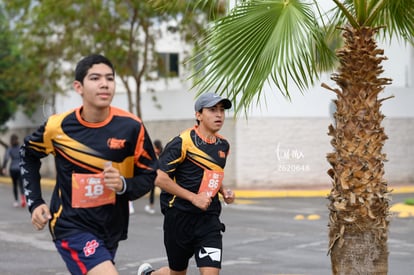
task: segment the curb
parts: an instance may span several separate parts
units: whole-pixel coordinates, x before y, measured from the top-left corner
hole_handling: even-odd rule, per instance
[[[258,198],[277,198],[300,197],[326,197],[330,194],[330,189],[318,189],[314,190],[310,189],[282,189],[278,190],[272,189],[237,189],[237,188],[233,190],[236,194],[237,198],[245,199],[247,198],[251,199]],[[414,193],[414,185],[399,185],[389,189],[392,190],[391,194],[397,194]],[[41,183],[42,187],[52,188],[55,183],[54,179],[43,178],[45,179],[41,179]],[[11,180],[10,177],[0,176],[0,183],[7,184],[11,184]],[[159,192],[159,188],[155,189]]]

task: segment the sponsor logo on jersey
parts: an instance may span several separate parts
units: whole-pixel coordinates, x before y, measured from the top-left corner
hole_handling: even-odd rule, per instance
[[[125,146],[126,140],[124,139],[109,138],[107,141],[107,144],[110,149],[121,149],[125,148]]]
[[[218,154],[220,158],[225,158],[226,157],[226,153],[220,150],[219,152],[218,150]]]

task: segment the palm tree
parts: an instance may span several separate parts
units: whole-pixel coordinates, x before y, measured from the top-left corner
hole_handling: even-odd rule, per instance
[[[414,0],[332,0],[334,8],[323,15],[317,1],[283,0],[240,0],[229,14],[215,21],[199,54],[195,57],[201,69],[194,74],[195,85],[201,93],[213,90],[228,96],[234,101],[236,112],[248,107],[259,98],[264,84],[270,80],[282,94],[289,97],[289,89],[296,85],[302,92],[316,83],[322,72],[335,67],[337,72],[330,77],[339,86],[334,89],[323,83],[322,86],[336,93],[336,111],[334,115],[335,123],[328,127],[333,151],[326,156],[332,167],[328,172],[332,179],[332,187],[329,197],[329,249],[333,274],[388,274],[388,252],[387,243],[389,220],[389,190],[384,175],[384,162],[386,157],[382,150],[387,137],[381,124],[384,117],[380,110],[383,99],[378,98],[379,94],[392,80],[380,77],[383,71],[380,63],[386,58],[376,44],[376,38],[390,39],[395,36],[413,44],[414,22]],[[336,34],[341,35],[341,48],[333,49]]]

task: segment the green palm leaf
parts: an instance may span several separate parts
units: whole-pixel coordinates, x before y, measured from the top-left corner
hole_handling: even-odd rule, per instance
[[[194,60],[198,60],[200,70],[192,76],[196,79],[195,84],[200,86],[200,93],[213,89],[220,93],[226,92],[234,101],[239,97],[244,107],[248,106],[257,95],[259,99],[264,84],[268,81],[272,81],[283,95],[289,98],[289,89],[292,82],[302,91],[314,84],[318,77],[321,69],[331,68],[335,59],[333,52],[329,49],[324,39],[324,35],[317,23],[316,17],[310,4],[302,3],[304,1],[248,1],[235,8],[229,15],[218,20],[208,36],[200,53]]]

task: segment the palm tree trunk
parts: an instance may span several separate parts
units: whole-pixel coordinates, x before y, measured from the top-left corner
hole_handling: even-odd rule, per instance
[[[378,77],[383,72],[381,62],[386,59],[383,55],[383,50],[377,48],[374,38],[377,29],[369,28],[354,29],[348,27],[343,29],[344,45],[337,53],[340,63],[338,73],[332,75],[331,79],[335,81],[341,89],[331,89],[325,83],[323,86],[337,93],[336,106],[336,111],[334,115],[336,125],[330,125],[328,135],[332,136],[331,143],[335,151],[328,154],[327,158],[332,167],[327,173],[333,178],[333,187],[329,196],[330,203],[329,238],[329,252],[331,256],[332,273],[336,275],[369,274],[388,274],[388,252],[387,243],[389,220],[389,194],[387,183],[384,179],[384,163],[386,156],[382,151],[384,143],[387,138],[381,125],[384,115],[379,111],[384,99],[379,100],[378,95],[392,80]]]

